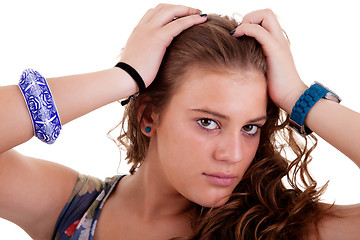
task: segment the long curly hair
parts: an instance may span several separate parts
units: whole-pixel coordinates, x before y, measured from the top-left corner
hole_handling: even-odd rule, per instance
[[[316,223],[327,211],[319,206],[319,198],[325,187],[318,188],[316,182],[309,173],[307,166],[311,160],[310,154],[318,142],[315,137],[299,138],[288,126],[288,116],[273,103],[269,97],[267,108],[268,120],[262,128],[259,146],[253,162],[225,205],[217,208],[205,208],[197,206],[197,218],[193,220],[194,239],[300,239],[305,226],[310,223]],[[229,32],[238,26],[237,22],[230,17],[211,14],[205,23],[191,27],[176,37],[168,48],[154,82],[140,95],[136,101],[131,101],[126,108],[122,122],[122,130],[118,139],[119,145],[125,146],[127,153],[126,158],[132,166],[129,173],[134,174],[146,155],[150,139],[141,132],[140,125],[143,116],[150,111],[156,111],[160,114],[182,82],[182,78],[190,67],[196,67],[212,70],[216,69],[223,71],[237,69],[248,69],[262,72],[266,78],[266,59],[258,42],[253,38],[244,36],[239,38],[231,37]],[[138,114],[141,105],[144,109],[140,118]]]

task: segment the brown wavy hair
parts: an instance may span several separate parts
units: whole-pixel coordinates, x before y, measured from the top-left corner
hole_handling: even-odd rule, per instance
[[[254,159],[243,178],[233,192],[228,202],[219,208],[204,208],[197,206],[198,217],[193,221],[194,239],[300,239],[307,224],[316,223],[327,211],[319,207],[319,198],[324,188],[317,188],[316,182],[311,176],[307,167],[311,159],[310,154],[317,144],[316,138],[312,136],[305,138],[298,138],[288,126],[288,116],[273,103],[269,97],[267,108],[268,119],[261,131],[260,143]],[[131,101],[126,108],[123,119],[121,133],[118,138],[119,144],[125,146],[127,153],[126,158],[132,166],[129,173],[134,174],[146,155],[150,139],[141,132],[140,123],[143,116],[149,111],[157,111],[160,115],[181,83],[186,72],[191,68],[197,67],[203,69],[223,71],[242,69],[260,71],[266,76],[266,60],[259,43],[253,38],[244,36],[239,38],[233,37],[228,33],[239,25],[236,21],[226,16],[208,15],[208,19],[205,23],[191,27],[176,37],[168,48],[154,82],[140,95],[136,101]],[[145,106],[139,121],[138,115],[139,106]]]

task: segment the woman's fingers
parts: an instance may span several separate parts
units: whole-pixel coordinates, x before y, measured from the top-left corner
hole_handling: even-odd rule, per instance
[[[199,15],[200,11],[193,8],[177,5],[159,4],[158,6],[148,11],[140,21],[129,38],[122,55],[122,60],[135,68],[145,81],[147,87],[155,77],[167,47],[168,47],[175,36],[176,36],[184,30],[194,25],[206,21],[206,17],[202,17]]]
[[[151,24],[155,27],[162,27],[176,18],[179,18],[191,15],[199,15],[200,11],[196,9],[189,7],[180,5],[160,4],[155,7],[155,8],[148,11],[140,22],[141,23],[147,23]]]
[[[241,23],[242,24],[247,24],[245,23],[252,24],[256,24],[261,26],[273,35],[275,36],[280,35],[278,36],[283,36],[283,32],[275,14],[274,14],[272,10],[268,9],[263,9],[265,10],[261,10],[250,12],[249,14],[245,15]]]
[[[178,35],[184,30],[194,25],[202,23],[206,21],[207,17],[207,15],[192,15],[190,16],[182,17],[175,20],[171,22],[164,26],[161,30],[161,32],[166,32],[170,37],[167,46],[171,44],[172,39]]]
[[[242,23],[236,29],[233,35],[235,37],[239,37],[244,35],[255,38],[260,43],[267,60],[267,79],[269,94],[273,101],[279,106],[284,109],[289,113],[294,103],[294,99],[291,97],[298,95],[299,89],[301,90],[307,87],[301,80],[296,70],[287,39],[284,35],[283,31],[274,13],[270,10],[259,10],[248,14],[244,17]]]
[[[257,24],[245,23],[244,23],[237,27],[235,33],[232,35],[235,37],[239,37],[245,35],[250,37],[254,37],[262,46],[265,54],[266,56],[269,50],[270,51],[269,47],[274,46],[274,44],[270,44],[274,41],[272,36],[270,32],[269,32],[261,26]]]
[[[153,27],[155,31],[157,36],[165,42],[165,47],[169,46],[174,37],[181,33],[184,30],[192,26],[206,21],[206,15],[199,15],[200,11],[196,9],[180,5],[159,4],[154,10],[153,15],[148,24]]]
[[[284,43],[288,44],[288,40],[286,36],[285,38],[284,32],[279,23],[275,14],[269,9],[263,9],[265,10],[260,10],[252,12],[244,16],[244,17],[239,27],[235,30],[234,36],[238,37],[244,35],[250,36],[256,38],[261,44],[265,44],[268,39],[264,39],[264,37],[271,38],[278,41],[279,43],[284,44]]]

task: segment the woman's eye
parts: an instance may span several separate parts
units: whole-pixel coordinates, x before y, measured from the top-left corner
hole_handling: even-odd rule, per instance
[[[260,128],[259,126],[253,125],[247,125],[242,128],[245,133],[249,135],[255,135],[258,131]]]
[[[208,130],[214,130],[219,128],[218,123],[215,121],[210,119],[204,118],[202,119],[200,119],[197,121],[200,126]]]

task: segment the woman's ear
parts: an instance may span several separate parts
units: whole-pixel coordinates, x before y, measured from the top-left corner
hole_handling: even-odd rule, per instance
[[[153,137],[156,132],[156,128],[158,121],[158,114],[150,102],[151,101],[142,101],[142,103],[139,103],[138,112],[137,117],[138,115],[138,120],[140,123],[141,132],[145,135],[149,137]]]

